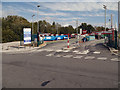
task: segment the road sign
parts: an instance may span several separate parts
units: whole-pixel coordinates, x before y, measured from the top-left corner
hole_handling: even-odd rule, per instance
[[[31,28],[25,28],[23,29],[24,37],[24,44],[31,44]]]

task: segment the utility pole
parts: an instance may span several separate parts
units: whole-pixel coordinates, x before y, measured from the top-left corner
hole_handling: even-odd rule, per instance
[[[111,30],[113,26],[113,22],[112,13],[111,15]]]
[[[33,17],[36,15],[32,15],[32,35],[34,34],[34,30],[33,27],[34,29],[33,24]]]
[[[106,12],[107,6],[105,5],[103,5],[103,7],[105,10],[105,32],[106,30]]]

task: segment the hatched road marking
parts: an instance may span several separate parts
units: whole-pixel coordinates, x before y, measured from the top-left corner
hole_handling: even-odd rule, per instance
[[[74,56],[76,57],[72,57],[75,58],[82,58],[84,56]]]
[[[74,56],[72,55],[64,55],[66,56],[62,56],[68,58]]]
[[[54,54],[55,53],[51,53],[47,55],[45,56],[53,56]]]
[[[56,52],[62,52],[64,50],[56,50]]]
[[[102,60],[106,60],[108,58],[104,57],[100,57],[96,59]]]
[[[70,52],[70,50],[65,50],[62,52]]]
[[[76,50],[72,52],[77,53],[80,52]]]
[[[120,61],[118,58],[112,58],[111,61]]]
[[[89,56],[85,57],[85,59],[94,59],[96,57],[92,56]]]
[[[78,54],[88,54],[89,52],[89,50],[86,50],[86,51],[75,53]]]
[[[95,54],[100,54],[100,52],[94,51],[96,52],[92,52]]]
[[[54,57],[62,57],[62,55],[57,55]]]

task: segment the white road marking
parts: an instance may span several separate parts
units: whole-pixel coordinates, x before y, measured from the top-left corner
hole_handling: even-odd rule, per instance
[[[64,55],[66,56],[62,56],[68,58],[74,56],[72,55]]]
[[[77,53],[80,52],[76,50],[72,52]]]
[[[89,50],[86,50],[86,51],[75,53],[78,54],[88,54],[89,52]]]
[[[63,52],[69,52],[71,50],[63,50]]]
[[[56,50],[56,52],[62,52],[64,50]]]
[[[95,54],[100,54],[100,52],[94,51],[96,52],[92,52]]]
[[[111,61],[120,61],[118,58],[112,58]]]
[[[54,57],[62,57],[62,55],[57,55]]]
[[[96,59],[102,60],[106,60],[108,58],[104,57],[100,57]]]
[[[85,57],[85,59],[94,59],[96,57],[92,56],[89,56]]]
[[[82,58],[84,56],[74,56],[76,57],[72,57],[75,58]]]
[[[45,56],[53,56],[54,54],[55,53],[51,53],[47,55]]]

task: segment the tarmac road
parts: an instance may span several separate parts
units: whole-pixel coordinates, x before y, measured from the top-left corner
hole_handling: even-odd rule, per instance
[[[98,41],[91,41],[93,42],[89,42],[82,44],[81,45],[81,46],[76,49],[69,51],[58,51],[61,49],[61,45],[65,46],[66,42],[64,44],[64,42],[60,45],[61,42],[50,44],[44,48],[40,49],[36,52],[36,51],[29,53],[23,53],[11,54],[3,53],[3,87],[6,88],[117,88],[118,86],[118,61],[115,61],[117,57],[118,56],[111,55],[111,54],[107,48],[102,45],[103,44]],[[88,53],[81,54],[80,50],[81,51],[85,51]],[[57,46],[58,44],[58,48],[56,48]],[[89,52],[86,51],[88,50]]]

